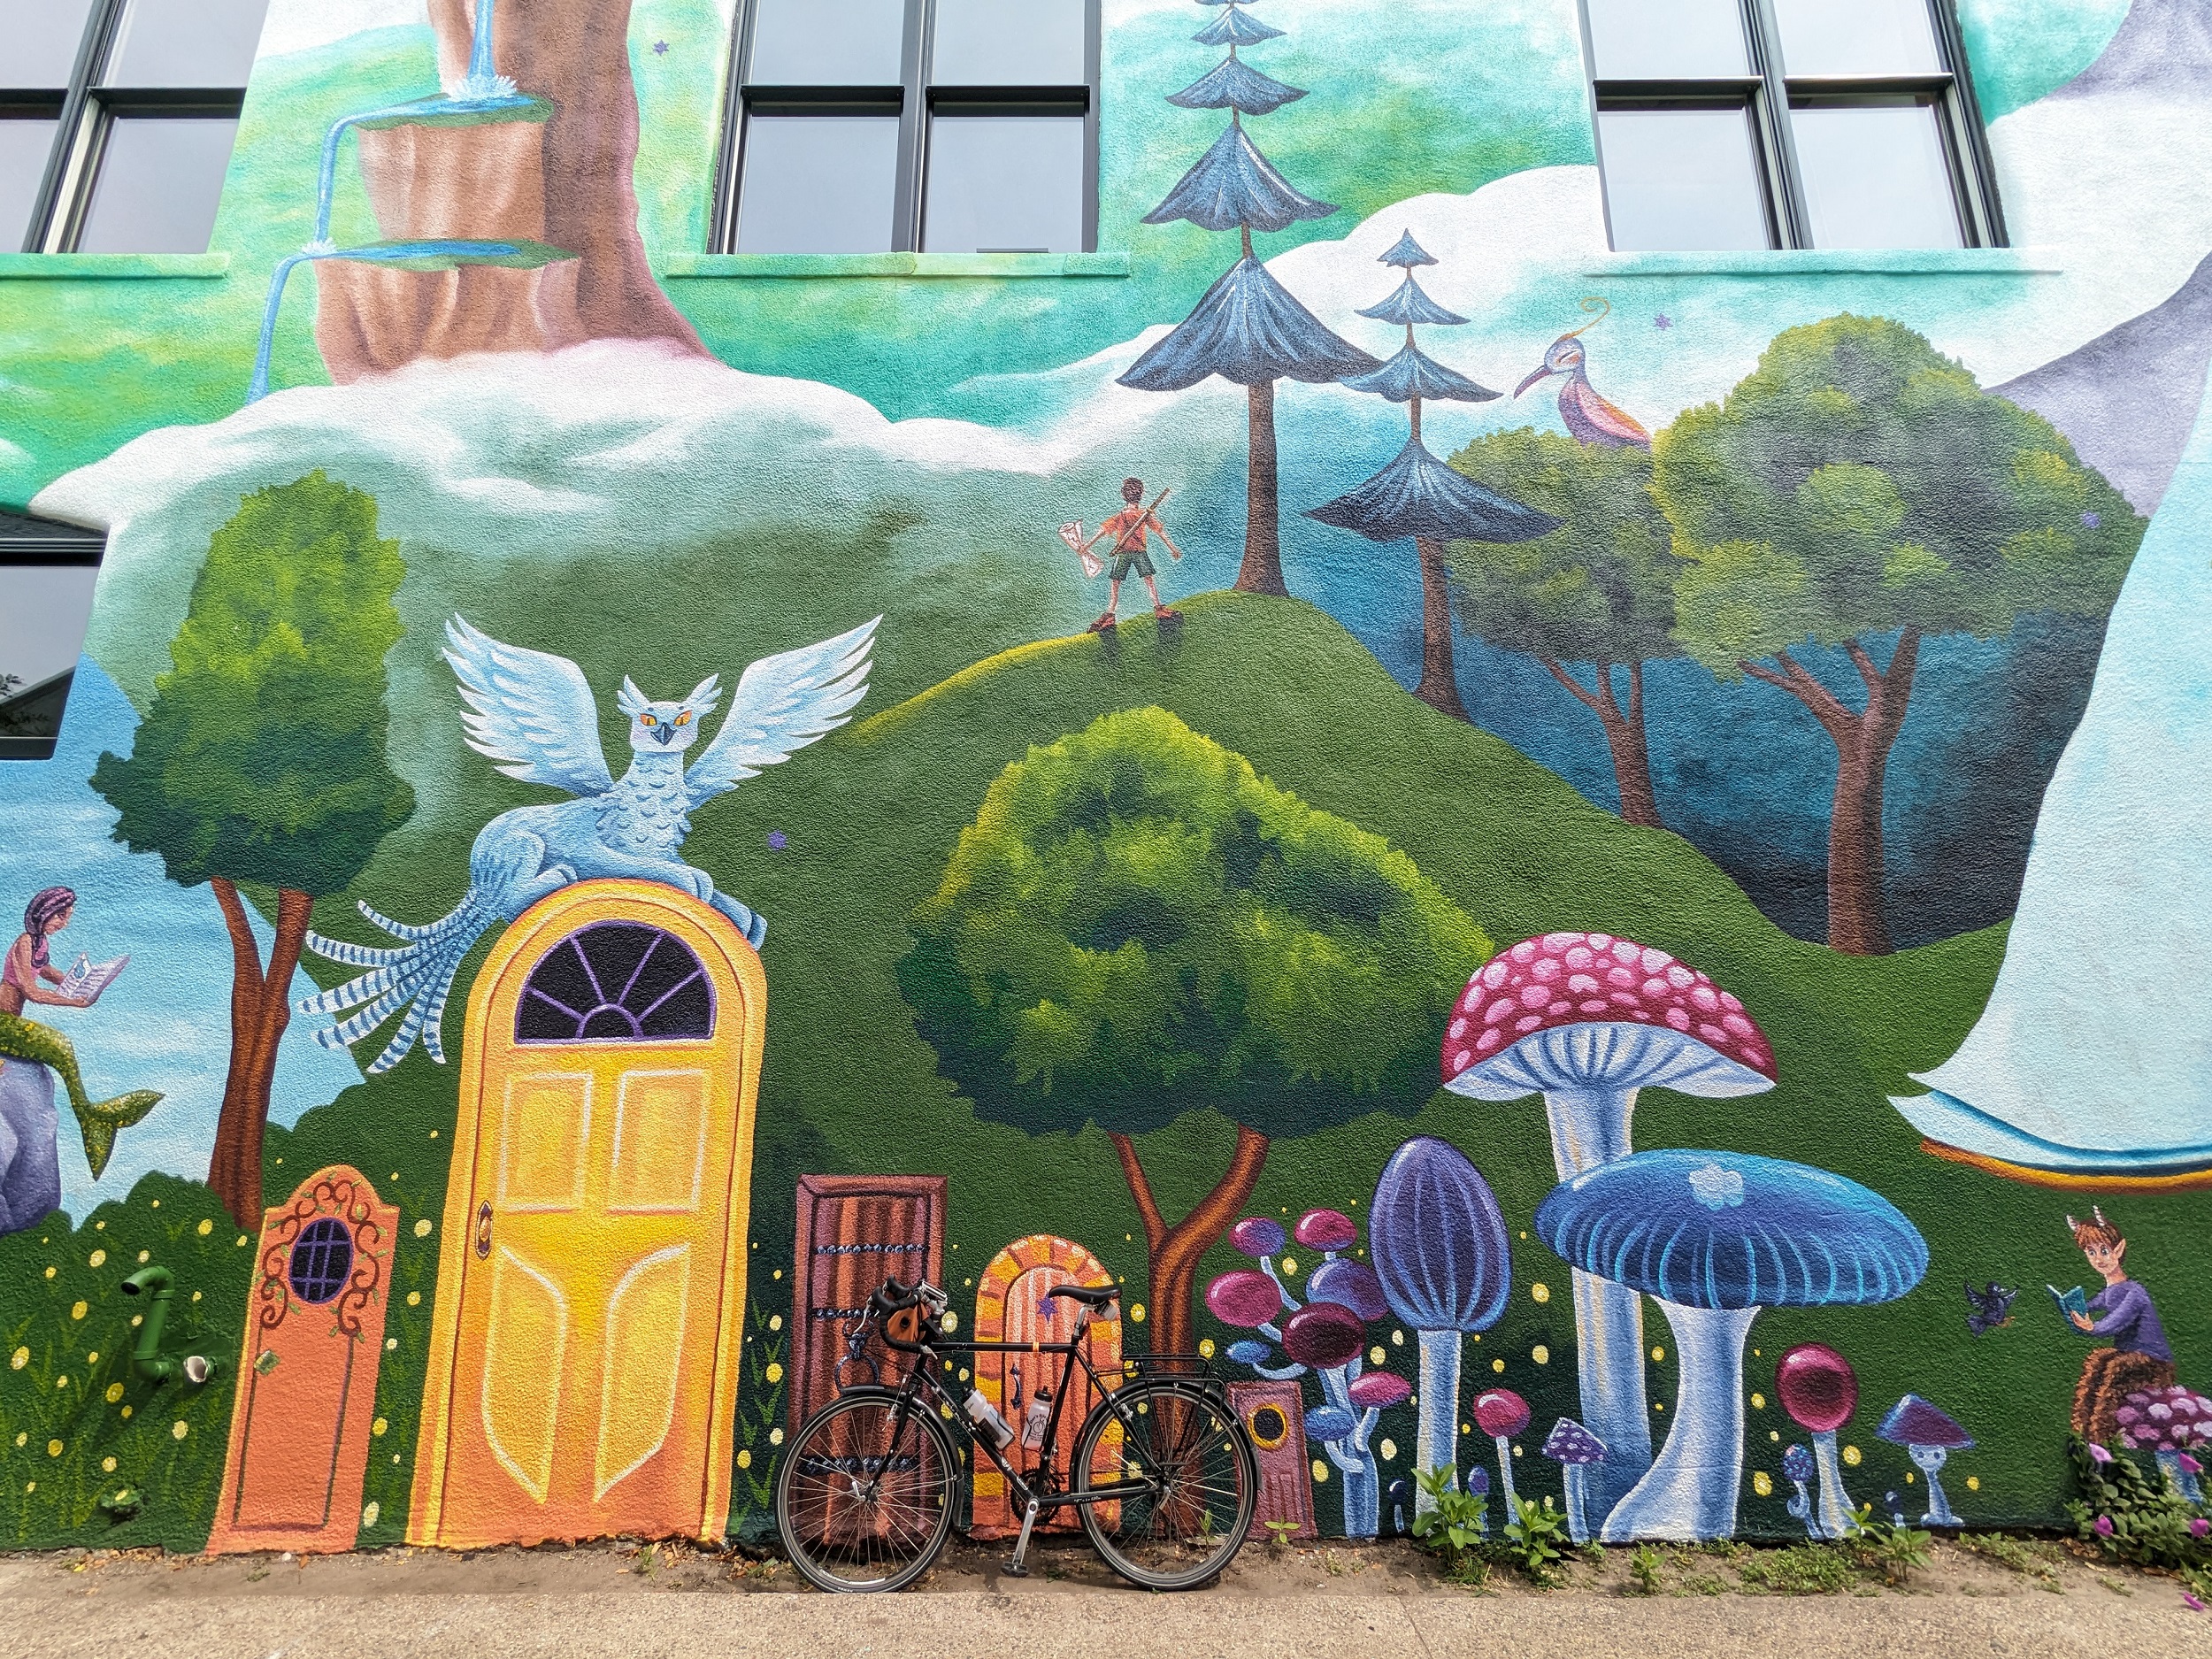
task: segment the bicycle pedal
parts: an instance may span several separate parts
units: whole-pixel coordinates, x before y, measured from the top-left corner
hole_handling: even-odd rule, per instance
[[[1022,1578],[1031,1576],[1030,1569],[1018,1557],[1010,1557],[1004,1563],[1002,1570],[1006,1576]]]

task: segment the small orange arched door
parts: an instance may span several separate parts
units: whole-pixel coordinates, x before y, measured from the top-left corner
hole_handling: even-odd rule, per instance
[[[565,888],[536,904],[498,939],[471,993],[409,1533],[410,1541],[460,1548],[611,1534],[720,1536],[728,1514],[756,1091],[764,1037],[765,984],[758,957],[726,918],[669,887],[639,880],[591,880]]]

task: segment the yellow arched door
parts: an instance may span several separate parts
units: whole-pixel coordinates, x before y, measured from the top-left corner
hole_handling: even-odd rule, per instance
[[[667,886],[597,879],[565,887],[532,908],[498,939],[471,993],[409,1533],[411,1541],[458,1548],[609,1534],[718,1536],[726,1525],[757,1073],[763,1044],[766,986],[758,957],[726,918]]]

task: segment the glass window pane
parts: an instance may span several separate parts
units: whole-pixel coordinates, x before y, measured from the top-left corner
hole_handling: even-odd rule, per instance
[[[761,0],[757,12],[748,80],[754,85],[887,87],[902,83],[902,46],[907,0]]]
[[[157,119],[122,117],[111,124],[78,246],[84,252],[196,253],[206,250],[237,126],[235,118]]]
[[[1086,82],[1085,0],[938,0],[931,81],[939,85],[1076,86]]]
[[[1792,127],[1816,247],[1863,249],[1958,247],[1962,240],[1949,170],[1933,108],[1924,104],[1793,109]]]
[[[58,125],[53,119],[0,119],[0,253],[15,251],[21,246]]]
[[[1750,64],[1746,51],[1740,0],[1586,0],[1598,79],[1689,79],[1748,75]]]
[[[0,0],[0,87],[19,89],[62,88],[69,81],[82,38],[92,0]]]
[[[1615,250],[1628,250],[1765,249],[1770,244],[1749,119],[1744,108],[1715,110],[1601,111],[1599,117],[1606,196]]]
[[[100,84],[119,88],[243,88],[248,82],[268,0],[129,0]]]
[[[895,117],[754,116],[747,123],[737,250],[746,253],[848,253],[887,251],[892,248],[899,122]]]
[[[1786,74],[1800,76],[1930,73],[1941,70],[1927,0],[1774,0]]]
[[[926,250],[948,252],[1081,251],[1084,234],[1084,123],[1080,117],[940,117],[933,119],[923,246]]]
[[[0,565],[0,589],[7,595],[7,603],[0,608],[0,703],[75,669],[86,634],[97,570],[93,566]],[[36,733],[0,730],[0,735],[37,735]]]

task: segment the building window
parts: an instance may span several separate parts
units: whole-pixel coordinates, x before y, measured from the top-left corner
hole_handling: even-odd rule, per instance
[[[714,234],[717,250],[764,254],[826,254],[914,250],[963,253],[1087,251],[1095,245],[1099,0],[746,0],[736,32],[734,87]]]
[[[31,252],[161,253],[204,251],[212,224],[268,0],[0,0],[0,246]]]
[[[1583,0],[1611,246],[1621,250],[1800,248],[1917,249],[2001,245],[2004,236],[1981,125],[1950,0]]]
[[[98,533],[0,512],[0,760],[47,760],[54,752],[71,680],[83,647],[104,538]]]

